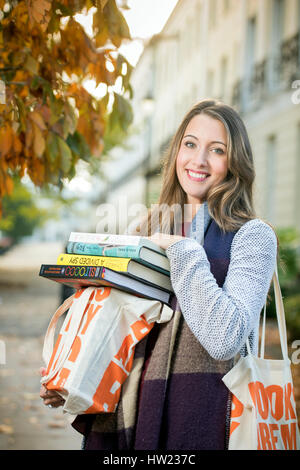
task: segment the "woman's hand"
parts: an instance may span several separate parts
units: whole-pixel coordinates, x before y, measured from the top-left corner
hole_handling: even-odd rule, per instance
[[[161,233],[155,233],[155,234],[147,238],[151,241],[155,243],[163,249],[165,250],[170,246],[176,242],[185,238],[181,236],[177,235],[172,235]]]
[[[42,383],[40,390],[40,396],[43,400],[45,405],[51,407],[56,408],[63,405],[65,401],[57,392],[51,390],[47,390],[47,389]],[[45,375],[46,371],[46,369],[42,367],[41,369],[40,367],[40,374],[41,376]]]

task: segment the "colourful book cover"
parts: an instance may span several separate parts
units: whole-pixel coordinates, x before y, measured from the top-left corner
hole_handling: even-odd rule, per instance
[[[149,267],[168,275],[170,274],[170,266],[169,259],[165,256],[146,247],[142,246],[125,245],[123,246],[103,246],[94,243],[72,242],[68,242],[66,250],[68,254],[74,254],[92,256],[101,256],[121,258],[131,258]]]

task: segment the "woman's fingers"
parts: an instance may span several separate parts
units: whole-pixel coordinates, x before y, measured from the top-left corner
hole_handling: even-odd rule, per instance
[[[47,406],[52,405],[50,406],[56,408],[62,406],[63,406],[65,400],[60,397],[61,396],[57,396],[52,398],[51,397],[47,399],[44,399],[44,404]]]
[[[40,396],[43,400],[43,401],[46,406],[50,406],[56,408],[63,405],[65,401],[57,392],[53,390],[49,390],[42,384],[40,388]],[[40,376],[44,376],[46,372],[46,368],[42,367],[40,369]]]
[[[45,405],[50,405],[54,407],[58,407],[63,405],[65,401],[58,393],[54,391],[48,390],[42,385],[41,389],[40,390],[40,397],[42,398]]]
[[[58,396],[60,397],[60,396],[56,391],[48,390],[43,384],[40,389],[40,397],[43,399],[54,398]]]

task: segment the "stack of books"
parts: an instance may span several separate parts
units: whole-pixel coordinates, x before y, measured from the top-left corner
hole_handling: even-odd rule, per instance
[[[172,305],[175,297],[170,279],[170,265],[164,250],[148,239],[140,236],[124,235],[114,235],[94,233],[71,232],[65,253],[59,254],[56,264],[42,264],[39,275],[46,278],[66,285],[76,289],[89,286],[108,286],[115,287],[142,297],[158,300],[168,305]]]

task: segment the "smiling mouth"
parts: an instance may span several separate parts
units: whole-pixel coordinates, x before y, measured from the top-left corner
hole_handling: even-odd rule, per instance
[[[193,180],[199,181],[203,181],[207,179],[210,175],[207,173],[200,172],[202,173],[200,173],[189,170],[186,170],[187,172],[188,177]]]

